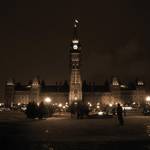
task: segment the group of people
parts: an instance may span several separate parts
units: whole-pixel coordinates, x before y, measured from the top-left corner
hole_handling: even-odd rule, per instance
[[[78,120],[79,119],[83,119],[85,115],[87,118],[88,116],[90,111],[88,105],[87,105],[82,102],[78,102],[77,104],[73,103],[72,104],[70,107],[71,117],[76,116]]]
[[[71,116],[73,117],[75,114],[77,117],[77,119],[82,119],[84,115],[85,116],[89,116],[88,115],[90,111],[88,107],[88,106],[83,103],[79,102],[81,103],[75,104],[73,103],[70,107]],[[126,113],[126,112],[127,111],[123,110],[122,106],[118,103],[117,108],[114,108],[112,111],[115,116],[117,113],[117,118],[120,125],[124,125],[124,122],[123,113],[125,117]]]

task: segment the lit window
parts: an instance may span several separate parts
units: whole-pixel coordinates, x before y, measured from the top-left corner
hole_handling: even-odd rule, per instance
[[[143,81],[138,81],[138,83],[136,83],[140,86],[143,86],[144,85]]]
[[[112,83],[113,86],[119,86],[119,83],[116,77],[114,77]]]
[[[72,43],[74,44],[78,44],[80,42],[77,40],[73,40]]]

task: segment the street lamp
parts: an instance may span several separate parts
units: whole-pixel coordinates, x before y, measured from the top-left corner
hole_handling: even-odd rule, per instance
[[[101,108],[99,107],[101,106],[97,105],[97,109]]]
[[[131,104],[135,105],[137,103],[134,102]]]
[[[150,104],[150,96],[147,96],[146,99],[147,104]]]
[[[21,104],[19,101],[17,105],[20,106]]]
[[[97,106],[101,105],[99,104],[101,103],[97,102]]]
[[[146,99],[147,102],[150,102],[150,96],[147,96]]]
[[[52,101],[50,97],[47,97],[43,100],[47,103],[51,103],[51,101]]]
[[[109,106],[110,107],[114,106],[110,103]]]
[[[62,104],[60,102],[58,106],[61,108],[62,106]]]

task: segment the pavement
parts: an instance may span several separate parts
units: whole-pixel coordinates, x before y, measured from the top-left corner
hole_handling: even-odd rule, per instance
[[[70,149],[83,150],[90,149],[94,150],[101,149],[147,149],[146,150],[150,149],[150,116],[143,116],[140,114],[136,114],[128,115],[124,118],[125,122],[124,126],[119,126],[117,118],[97,119],[81,119],[79,120],[75,119],[71,119],[69,115],[65,116],[66,115],[52,117],[47,119],[39,120],[35,120],[27,119],[23,113],[17,112],[0,112],[0,146],[6,149],[32,149],[41,150],[45,149],[50,150],[59,150]]]

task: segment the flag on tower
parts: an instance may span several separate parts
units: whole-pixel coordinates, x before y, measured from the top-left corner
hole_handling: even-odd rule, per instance
[[[79,23],[80,22],[76,19],[75,18],[75,23]]]
[[[76,28],[78,25],[79,21],[76,19],[75,20],[74,27]]]

